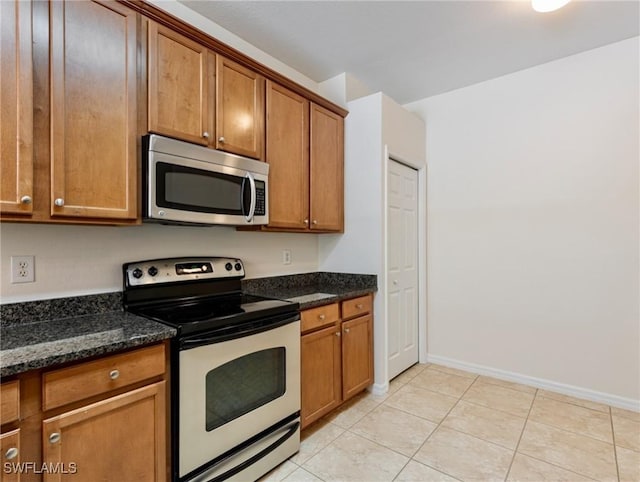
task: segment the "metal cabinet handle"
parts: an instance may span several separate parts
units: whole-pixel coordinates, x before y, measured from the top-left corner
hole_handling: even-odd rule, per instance
[[[115,369],[111,371],[110,371],[109,375],[110,379],[115,380],[120,376],[120,374],[119,370]]]
[[[336,332],[335,334],[338,338],[339,336],[340,338],[341,334],[340,332]]]
[[[302,222],[306,225],[310,224],[309,223],[309,219],[306,219]]]
[[[32,202],[32,198],[29,196],[26,195],[21,197],[20,202],[23,204],[31,204]]]
[[[398,280],[393,280],[393,284],[396,285],[398,285]]]
[[[318,223],[318,221],[317,220],[313,220],[312,223],[313,225],[317,225]]]
[[[65,206],[64,205],[64,199],[62,198],[57,198],[54,200],[54,204],[59,207]]]
[[[204,133],[203,131],[202,137],[204,138],[208,138],[210,137],[209,133],[205,131]]]
[[[319,316],[318,314],[318,318],[321,320],[324,320],[326,318],[324,314],[320,314]]]
[[[18,456],[19,452],[18,448],[14,447],[11,447],[6,451],[5,456],[6,459],[9,460],[16,458]]]
[[[218,138],[218,142],[223,143],[225,143],[225,138],[224,136],[221,136]]]
[[[56,432],[49,434],[49,442],[52,444],[54,444],[60,441],[61,439],[61,434],[57,432]]]
[[[361,309],[363,308],[363,304],[362,303],[358,303],[357,305],[356,303],[356,307],[357,309]]]
[[[345,333],[349,333],[350,331],[350,329],[348,328],[346,328],[344,329]]]

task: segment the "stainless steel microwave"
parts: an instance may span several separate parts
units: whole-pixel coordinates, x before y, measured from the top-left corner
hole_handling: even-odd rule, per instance
[[[143,214],[144,220],[169,224],[259,225],[268,223],[268,177],[269,165],[263,162],[153,134],[143,137],[143,195],[144,201]]]

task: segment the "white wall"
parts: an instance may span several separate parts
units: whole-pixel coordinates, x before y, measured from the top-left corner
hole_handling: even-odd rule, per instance
[[[469,87],[407,105],[426,120],[428,173],[428,353],[442,360],[505,371],[572,387],[640,407],[639,220],[639,38],[616,43]]]
[[[122,263],[131,261],[178,256],[233,256],[244,260],[247,278],[317,271],[317,235],[276,233],[238,232],[232,227],[190,227],[147,224],[133,227],[49,225],[2,223],[0,227],[0,301],[4,303],[106,292],[122,290]],[[10,284],[10,259],[11,255],[35,255],[36,283]],[[282,249],[291,249],[293,262],[289,265],[282,265]]]

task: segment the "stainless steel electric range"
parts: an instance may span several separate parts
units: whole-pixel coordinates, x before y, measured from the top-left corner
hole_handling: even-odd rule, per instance
[[[179,333],[172,342],[171,357],[172,479],[182,482],[234,480],[255,480],[298,451],[300,436],[300,320],[297,303],[242,294],[241,281],[245,274],[242,261],[235,258],[207,257],[192,257],[149,260],[124,264],[124,306],[126,310],[175,327]]]

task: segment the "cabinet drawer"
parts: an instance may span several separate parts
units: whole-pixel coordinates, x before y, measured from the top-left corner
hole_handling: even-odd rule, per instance
[[[4,424],[19,420],[19,394],[20,390],[19,385],[19,380],[3,383],[0,386],[0,423]]]
[[[52,371],[44,374],[43,379],[43,409],[47,410],[103,393],[157,376],[162,375],[165,371],[165,352],[164,345],[155,345],[134,351],[111,356],[90,362],[83,363],[70,367]]]
[[[337,303],[333,303],[333,304],[322,306],[316,308],[305,310],[301,312],[301,331],[305,332],[309,330],[332,324],[339,320],[340,316],[339,311],[339,307]]]
[[[346,319],[355,317],[372,312],[372,296],[370,295],[363,296],[342,302],[342,318]]]

